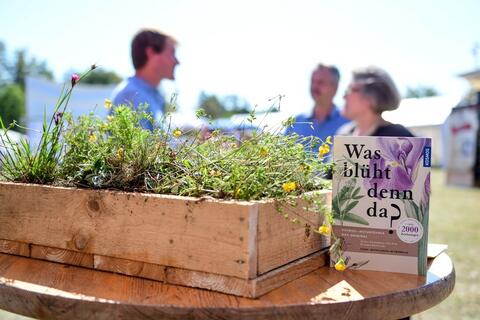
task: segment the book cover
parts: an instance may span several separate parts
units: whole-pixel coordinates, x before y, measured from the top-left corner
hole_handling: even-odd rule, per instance
[[[431,146],[431,138],[395,137],[359,137],[337,136],[334,140],[334,162],[332,214],[334,224],[333,227],[331,255],[333,265],[339,261],[347,268],[407,273],[425,275],[427,268],[428,221],[430,186]]]

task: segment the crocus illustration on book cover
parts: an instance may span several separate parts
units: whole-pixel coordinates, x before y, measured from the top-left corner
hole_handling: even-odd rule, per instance
[[[356,137],[336,136],[334,142],[334,157],[335,169],[333,179],[333,192],[332,213],[334,220],[333,230],[336,240],[333,245],[341,250],[332,251],[332,260],[342,258],[348,268],[407,273],[426,275],[427,264],[428,221],[430,186],[431,138],[397,137]]]

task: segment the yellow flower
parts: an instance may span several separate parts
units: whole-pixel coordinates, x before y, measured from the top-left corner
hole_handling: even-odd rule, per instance
[[[94,142],[97,141],[97,138],[95,134],[90,134],[89,139],[90,142]]]
[[[287,182],[282,185],[283,190],[286,192],[290,192],[296,189],[296,183],[294,182]]]
[[[307,171],[307,172],[311,169],[309,165],[307,164],[301,164],[299,167],[300,171],[304,172]]]
[[[325,141],[325,143],[329,144],[330,146],[332,143],[332,139],[331,141],[332,137],[330,136],[328,136]]]
[[[175,138],[179,138],[182,134],[182,131],[177,128],[178,129],[175,129],[172,133],[172,134]]]
[[[109,99],[105,99],[104,102],[104,107],[108,110],[110,110],[112,107],[112,101]]]
[[[326,143],[325,143],[321,146],[320,147],[318,152],[319,154],[319,158],[323,158],[322,157],[330,152],[330,146]]]
[[[214,177],[217,177],[221,175],[222,174],[218,171],[213,169],[210,171],[210,175]]]
[[[241,191],[241,189],[237,188],[236,188],[234,192],[234,197],[238,197],[240,195]]]
[[[331,228],[324,223],[325,224],[321,224],[323,225],[319,227],[318,232],[321,234],[326,235],[330,235]]]
[[[268,154],[268,150],[264,147],[262,147],[260,151],[260,154],[262,157],[266,157]]]
[[[117,158],[122,159],[123,159],[124,155],[124,150],[123,148],[119,148],[117,151]]]
[[[344,258],[340,258],[336,263],[335,265],[335,269],[338,271],[344,271],[346,269],[346,265],[344,260],[342,259]]]
[[[109,115],[107,115],[107,120],[110,122],[112,122],[114,118],[113,116]]]
[[[102,131],[103,131],[107,130],[108,126],[108,125],[107,123],[103,123],[99,125],[99,129]]]

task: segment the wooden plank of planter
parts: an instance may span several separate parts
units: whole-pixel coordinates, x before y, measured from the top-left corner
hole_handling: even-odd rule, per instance
[[[23,243],[21,242],[8,240],[0,239],[0,252],[10,254],[18,255],[28,257],[30,256],[30,248],[28,243]]]
[[[94,259],[92,254],[89,254],[75,251],[62,249],[43,246],[31,244],[31,257],[34,258],[67,264],[72,265],[85,267],[92,268],[94,267]]]
[[[167,267],[160,265],[123,259],[104,256],[94,255],[94,268],[100,270],[113,272],[128,275],[149,279],[165,282],[166,278],[165,271]]]
[[[96,255],[95,258],[95,269],[108,271],[150,279],[162,281],[166,283],[201,288],[251,298],[255,298],[283,285],[325,265],[328,259],[326,254],[327,250],[322,250],[266,273],[258,278],[248,280],[235,277],[178,268],[172,267],[168,267],[146,263]]]
[[[310,230],[306,230],[305,224],[297,225],[289,221],[294,218],[300,218],[311,223],[312,228],[317,227],[323,223],[324,215],[314,212],[302,209],[309,205],[304,200],[298,199],[296,208],[289,206],[283,206],[281,215],[271,202],[267,202],[261,203],[259,207],[258,226],[258,274],[260,275],[285,264],[286,262],[295,260],[317,251],[330,245],[328,238]],[[331,192],[327,190],[317,192],[318,198],[329,207],[331,202]],[[284,219],[284,214],[288,214],[288,219]]]
[[[221,201],[173,196],[92,190],[11,183],[0,183],[0,238],[45,246],[156,264],[234,276],[245,279],[254,278],[257,274],[257,250],[256,246],[258,203]]]

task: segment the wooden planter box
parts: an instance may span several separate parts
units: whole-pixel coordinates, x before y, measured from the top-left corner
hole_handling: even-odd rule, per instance
[[[326,249],[329,239],[312,232],[308,232],[304,225],[295,225],[277,212],[273,201],[260,201],[244,202],[174,196],[57,187],[38,185],[7,183],[0,183],[0,251],[3,252],[157,280],[167,283],[198,287],[248,297],[257,297],[326,264]],[[300,202],[296,208],[288,208],[287,212],[295,211],[309,220],[321,225],[323,218],[319,215],[305,210]],[[331,191],[322,191],[320,195],[328,205],[331,201]]]

